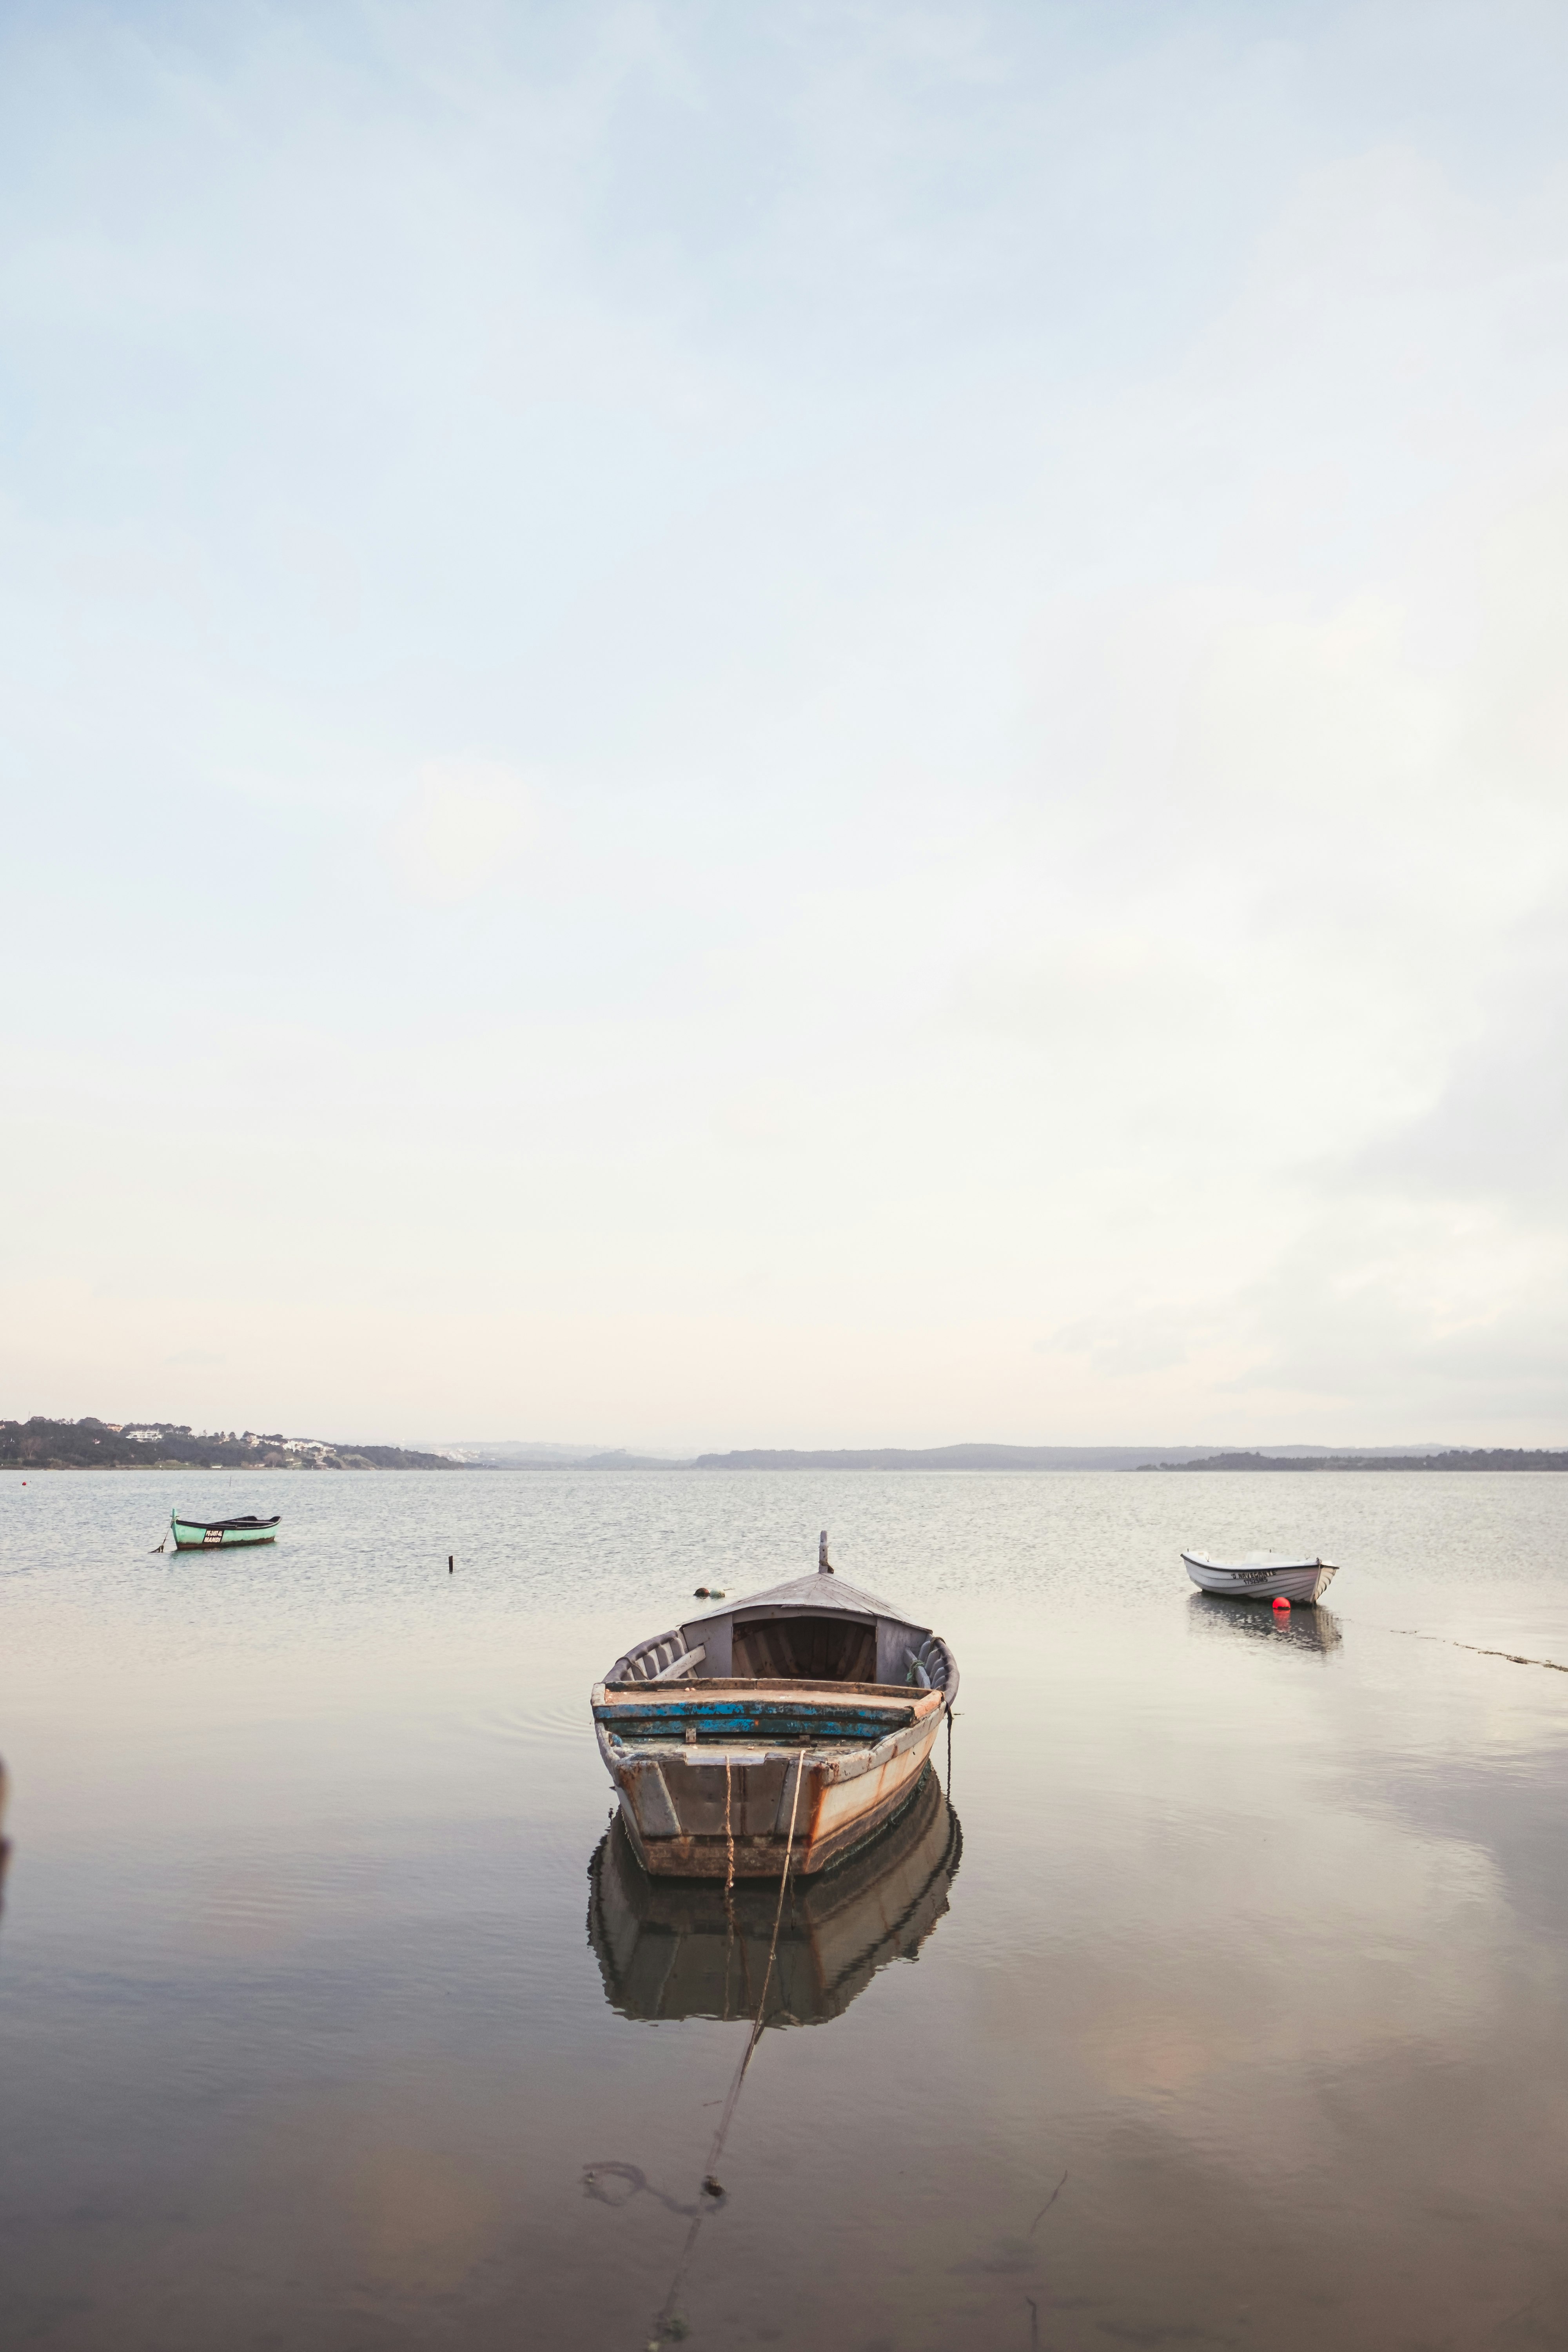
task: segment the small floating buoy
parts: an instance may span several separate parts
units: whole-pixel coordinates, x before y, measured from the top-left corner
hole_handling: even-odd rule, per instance
[[[1272,1604],[1275,1611],[1287,1612],[1290,1612],[1291,1604],[1289,1598],[1281,1595],[1275,1598]]]
[[[716,1599],[721,1599],[726,1597],[725,1593],[721,1588],[711,1588],[708,1596]]]
[[[702,1598],[710,1597],[709,1588],[705,1587],[699,1587],[695,1589],[694,1597]]]
[[[704,2177],[701,2186],[704,2193],[714,2199],[722,2198],[725,2194],[722,2185],[714,2175],[710,2174]]]

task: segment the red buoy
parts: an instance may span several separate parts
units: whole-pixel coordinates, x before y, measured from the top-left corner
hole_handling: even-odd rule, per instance
[[[1289,1612],[1291,1606],[1289,1600],[1284,1596],[1277,1596],[1273,1601],[1273,1608],[1278,1612]]]

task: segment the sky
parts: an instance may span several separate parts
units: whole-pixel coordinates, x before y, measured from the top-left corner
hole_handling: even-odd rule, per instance
[[[116,5],[53,0],[0,10],[0,1412],[142,1416],[348,1438],[547,1437],[653,1447],[947,1443],[1565,1443],[1568,1386],[1568,13],[1556,5],[895,0]]]

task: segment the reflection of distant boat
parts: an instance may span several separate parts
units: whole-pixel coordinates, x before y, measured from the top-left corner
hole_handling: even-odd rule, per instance
[[[1342,1638],[1339,1618],[1326,1605],[1290,1613],[1236,1609],[1221,1597],[1195,1591],[1188,1597],[1194,1624],[1240,1637],[1288,1642],[1300,1648],[1321,1654],[1340,1645]]]
[[[809,1880],[789,1880],[763,2022],[815,2024],[839,2016],[880,1969],[894,1959],[912,1958],[945,1912],[963,1843],[959,1824],[933,1772],[928,1772],[912,1803],[885,1832],[838,1867]],[[686,2017],[752,2020],[762,1995],[779,1900],[777,1885],[737,1880],[729,1896],[716,1885],[649,1878],[639,1864],[618,1815],[591,1860],[588,1929],[612,2006],[629,2017],[654,2021]]]
[[[1181,1554],[1191,1578],[1203,1591],[1233,1598],[1271,1600],[1281,1596],[1294,1602],[1315,1603],[1337,1573],[1337,1567],[1320,1559],[1303,1559],[1296,1556],[1260,1551],[1225,1562],[1202,1554]]]

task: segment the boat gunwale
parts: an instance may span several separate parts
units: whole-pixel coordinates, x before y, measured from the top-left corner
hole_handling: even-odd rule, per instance
[[[793,1740],[736,1731],[728,1738],[690,1743],[633,1732],[629,1737],[616,1730],[612,1718],[595,1712],[595,1728],[602,1755],[614,1778],[614,1759],[628,1761],[645,1756],[662,1765],[672,1760],[687,1770],[740,1763],[749,1766],[773,1762],[817,1764],[825,1782],[842,1783],[876,1769],[933,1734],[946,1702],[939,1693],[921,1695],[938,1703],[917,1714],[911,1709],[902,1721],[892,1722],[876,1738],[839,1737],[830,1743],[806,1729]]]
[[[938,1685],[924,1690],[917,1685],[819,1680],[789,1677],[701,1676],[694,1675],[659,1683],[628,1680],[602,1682],[595,1686],[595,1696],[602,1694],[607,1703],[621,1704],[633,1698],[643,1704],[651,1697],[674,1702],[695,1692],[748,1691],[791,1692],[840,1696],[847,1694],[867,1696],[888,1706],[907,1706],[944,1694]]]
[[[1279,1555],[1264,1559],[1255,1558],[1237,1560],[1220,1560],[1205,1555],[1184,1550],[1180,1555],[1184,1564],[1213,1573],[1245,1576],[1301,1572],[1310,1570],[1327,1570],[1336,1573],[1341,1564],[1324,1559],[1321,1556],[1307,1558],[1295,1555]]]
[[[748,1742],[742,1738],[731,1742],[686,1748],[682,1743],[614,1742],[615,1749],[625,1759],[647,1755],[661,1763],[675,1758],[687,1769],[721,1765],[728,1761],[738,1766],[816,1759],[836,1765],[855,1757],[872,1758],[887,1747],[889,1756],[897,1752],[890,1740],[867,1743],[846,1740],[832,1748],[805,1741],[795,1746]],[[859,1774],[838,1774],[840,1780],[858,1778]]]
[[[216,1521],[205,1521],[173,1511],[171,1517],[171,1528],[198,1528],[205,1532],[253,1532],[280,1526],[281,1513],[264,1518],[252,1515]]]
[[[832,1714],[835,1696],[856,1693],[857,1685],[826,1683],[805,1685],[773,1680],[762,1703],[776,1719],[785,1709],[808,1720],[786,1750],[762,1727],[749,1735],[739,1727],[729,1733],[729,1745],[752,1748],[765,1741],[777,1752],[796,1755],[832,1740],[838,1753],[873,1753],[906,1735],[917,1735],[951,1703],[946,1690],[892,1685],[866,1685],[880,1694],[880,1704],[867,1705],[863,1697],[847,1711],[872,1718],[859,1733],[814,1734],[808,1718]],[[595,1685],[590,1702],[592,1718],[605,1749],[613,1739],[624,1750],[646,1744],[662,1753],[678,1745],[655,1732],[617,1730],[617,1719],[634,1714],[644,1724],[650,1718],[689,1727],[707,1715],[717,1735],[680,1752],[719,1761],[725,1740],[724,1714],[741,1711],[739,1702],[762,1691],[763,1684],[744,1678],[724,1678],[723,1694],[729,1704],[704,1708],[700,1693],[718,1687],[717,1678],[706,1685],[692,1681],[659,1686],[638,1685],[621,1691]],[[803,1691],[808,1694],[805,1707],[793,1707],[786,1695]],[[642,1695],[656,1688],[659,1696],[648,1701]]]

